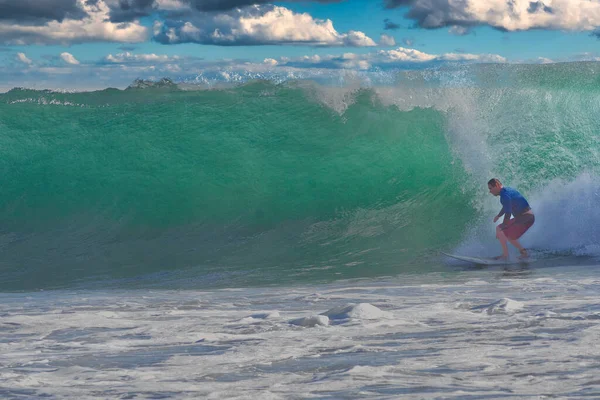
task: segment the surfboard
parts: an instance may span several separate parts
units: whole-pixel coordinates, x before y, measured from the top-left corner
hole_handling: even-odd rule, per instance
[[[446,256],[459,260],[471,263],[478,265],[509,265],[526,263],[531,260],[496,260],[492,258],[475,257],[458,255],[441,252]]]

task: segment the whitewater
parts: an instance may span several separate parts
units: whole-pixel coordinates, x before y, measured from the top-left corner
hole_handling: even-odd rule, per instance
[[[595,376],[600,356],[594,344],[600,339],[598,293],[600,281],[599,175],[600,67],[596,62],[543,65],[475,65],[338,77],[325,83],[316,79],[252,79],[234,84],[155,83],[139,82],[127,88],[75,93],[19,88],[0,94],[0,152],[0,397],[5,398],[458,398],[600,398],[600,382]],[[532,205],[537,221],[521,240],[536,259],[530,264],[481,268],[445,258],[442,252],[488,257],[499,253],[492,220],[501,206],[485,186],[492,176],[521,191]]]

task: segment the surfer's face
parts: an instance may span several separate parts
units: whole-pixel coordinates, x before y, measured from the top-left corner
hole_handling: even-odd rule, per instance
[[[490,193],[495,196],[498,196],[500,193],[501,188],[498,184],[498,186],[492,186],[488,184],[488,188]]]

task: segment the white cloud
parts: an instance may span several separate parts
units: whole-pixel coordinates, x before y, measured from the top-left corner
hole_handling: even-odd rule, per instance
[[[85,0],[76,0],[78,7],[84,11],[88,16],[82,19],[72,19],[66,18],[61,21],[50,21],[42,25],[19,24],[12,22],[0,22],[0,43],[12,45],[45,44],[63,44],[80,43],[94,41],[127,42],[141,42],[146,40],[148,36],[147,28],[136,21],[129,23],[113,23],[109,21],[109,8],[104,0],[99,0],[94,4]]]
[[[180,65],[178,64],[166,64],[164,68],[167,71],[171,73],[178,73],[182,72],[182,69]]]
[[[272,58],[267,58],[262,62],[265,64],[274,66],[278,64],[278,61]]]
[[[322,59],[321,56],[317,55],[314,55],[310,56],[303,56],[301,59],[302,61],[312,63],[317,63],[321,62]],[[286,63],[292,59],[286,58],[285,59]]]
[[[402,62],[416,62],[416,63],[432,61],[476,62],[495,63],[506,63],[507,59],[499,55],[493,54],[479,54],[457,53],[447,53],[439,55],[425,53],[418,50],[401,47],[395,49],[386,51],[382,50],[378,52],[378,60],[385,63]]]
[[[24,53],[20,52],[18,53],[17,54],[17,59],[21,62],[25,64],[30,65],[33,63],[32,60],[27,57]]]
[[[365,47],[376,46],[376,43],[362,32],[358,31],[349,31],[348,34],[343,34],[338,36],[342,39],[342,43],[347,46],[356,47]],[[335,41],[332,45],[336,45]]]
[[[585,53],[580,53],[575,55],[572,59],[579,61],[600,61],[600,57],[596,54],[588,52],[583,52]]]
[[[60,56],[62,60],[68,64],[75,65],[77,65],[81,63],[71,54],[67,52],[63,52]]]
[[[169,44],[190,42],[195,43],[223,45],[253,45],[282,44],[328,46],[347,46],[360,47],[377,45],[373,40],[360,31],[350,31],[346,33],[340,33],[336,31],[331,20],[324,20],[314,19],[309,13],[296,13],[284,7],[269,5],[255,5],[243,8],[238,8],[222,13],[200,13],[185,21],[169,20],[154,23],[154,39],[162,43]]]
[[[340,57],[333,58],[336,62],[338,68],[349,69],[366,70],[371,68],[371,64],[368,56],[360,55],[352,53],[345,53]]]
[[[384,34],[382,34],[380,38],[379,44],[382,46],[395,46],[396,44],[394,37]]]
[[[471,61],[487,63],[506,63],[508,60],[504,57],[498,55],[492,54],[479,54],[457,53],[447,53],[436,57],[436,60],[443,61]]]
[[[379,58],[384,62],[421,62],[430,61],[434,60],[438,56],[425,53],[418,50],[405,48],[403,47],[399,47],[396,49],[386,51],[382,50],[378,52]]]
[[[548,64],[553,63],[555,62],[551,59],[542,57],[538,57],[537,61],[542,64]]]
[[[120,53],[114,55],[110,54],[105,57],[105,61],[109,63],[121,64],[134,63],[170,63],[178,61],[182,59],[178,56],[172,56],[152,54],[135,54],[128,52]]]
[[[292,66],[310,68],[335,68],[346,69],[367,70],[374,67],[385,68],[392,68],[396,65],[415,64],[429,62],[470,62],[493,63],[506,63],[507,59],[499,55],[489,54],[447,53],[439,55],[426,53],[413,49],[400,47],[390,50],[381,50],[374,52],[363,54],[346,53],[336,56],[332,55],[324,56],[306,56],[294,59],[279,59],[278,66]]]
[[[155,2],[157,9],[169,11],[177,11],[190,10],[190,4],[185,2],[181,0],[155,0]]]
[[[437,28],[451,26],[461,26],[466,28],[477,25],[488,25],[496,28],[510,31],[534,29],[556,29],[580,31],[588,31],[600,26],[600,2],[596,0],[463,0],[416,0],[411,2],[407,17],[416,20],[421,27],[430,28]],[[406,0],[387,0],[388,6],[406,6]]]
[[[451,26],[449,30],[447,31],[451,34],[458,36],[464,36],[470,33],[470,28],[463,26],[453,25],[455,26]]]
[[[36,69],[36,73],[46,74],[51,75],[69,75],[74,73],[75,71],[71,68],[49,67],[41,67]]]

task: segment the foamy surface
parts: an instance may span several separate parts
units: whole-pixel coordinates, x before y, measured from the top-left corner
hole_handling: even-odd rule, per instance
[[[106,398],[135,399],[182,398],[239,399],[350,398],[460,399],[531,398],[600,398],[600,300],[600,265],[586,267],[486,269],[446,274],[395,277],[366,281],[346,281],[328,285],[208,291],[64,291],[0,295],[0,397],[8,399],[40,397],[62,399]]]

